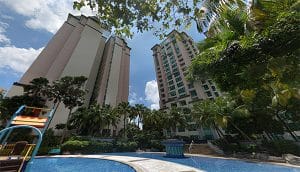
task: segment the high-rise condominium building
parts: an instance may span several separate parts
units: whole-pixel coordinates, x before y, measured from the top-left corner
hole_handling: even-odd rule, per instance
[[[215,84],[210,79],[201,81],[189,82],[186,78],[188,71],[188,67],[191,63],[192,59],[195,57],[198,52],[198,50],[192,38],[184,32],[179,33],[178,31],[174,30],[168,34],[166,39],[159,44],[154,45],[152,48],[155,67],[160,100],[160,108],[164,109],[169,108],[173,106],[178,107],[191,107],[194,102],[206,99],[213,99],[216,97],[220,96],[220,94],[216,88]],[[176,134],[181,135],[201,135],[205,136],[210,135],[214,135],[214,133],[210,132],[210,128],[202,128],[200,129],[192,126],[193,124],[191,123],[191,130],[185,129],[178,129]],[[206,134],[211,133],[213,134]]]
[[[129,72],[130,50],[125,41],[118,37],[110,37],[109,39],[102,33],[107,32],[100,25],[96,18],[83,16],[74,16],[69,14],[67,21],[60,28],[30,67],[25,73],[20,80],[19,83],[24,84],[29,84],[29,82],[35,78],[42,77],[47,78],[50,82],[58,79],[64,76],[84,76],[88,78],[84,86],[88,91],[85,98],[85,105],[88,105],[92,102],[97,102],[100,104],[109,104],[114,106],[121,102],[128,102],[129,82]],[[58,109],[49,127],[55,127],[56,124],[65,123],[68,115],[67,111],[62,104]],[[6,95],[11,96],[23,94],[23,88],[18,86],[13,86]]]

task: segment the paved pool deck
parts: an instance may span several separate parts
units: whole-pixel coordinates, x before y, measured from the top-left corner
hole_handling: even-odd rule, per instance
[[[86,158],[90,158],[103,159],[117,161],[128,165],[132,167],[138,172],[204,172],[204,171],[191,167],[171,162],[164,161],[160,160],[146,158],[136,157],[123,156],[109,155],[56,155],[54,156],[38,156],[41,157],[67,157]]]

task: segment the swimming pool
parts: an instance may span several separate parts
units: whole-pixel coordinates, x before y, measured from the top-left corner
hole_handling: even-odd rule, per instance
[[[29,172],[135,172],[135,170],[131,167],[125,164],[119,162],[107,160],[100,159],[86,158],[36,158],[38,159],[34,159],[32,164],[29,168]]]
[[[166,161],[172,162],[193,167],[207,172],[300,172],[300,166],[299,168],[295,167],[290,167],[270,164],[268,163],[259,163],[247,162],[239,160],[234,160],[215,158],[192,156],[184,158],[179,159],[177,158],[168,158],[164,157],[164,154],[158,153],[109,153],[108,155],[128,156],[148,158],[156,159]]]

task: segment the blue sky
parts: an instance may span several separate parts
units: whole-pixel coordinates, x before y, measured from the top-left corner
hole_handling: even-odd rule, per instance
[[[57,30],[67,18],[68,12],[77,15],[81,14],[90,15],[95,14],[85,7],[81,12],[72,10],[72,4],[73,0],[62,0],[58,1],[52,0],[0,0],[0,84],[0,88],[9,89],[12,83],[18,81],[23,74]],[[158,92],[156,82],[155,71],[152,56],[151,47],[161,41],[151,33],[153,32],[146,32],[144,33],[139,33],[134,35],[133,39],[127,40],[128,44],[131,48],[130,79],[130,91],[129,100],[131,104],[142,103],[153,108],[158,108]],[[203,39],[203,36],[196,31],[195,27],[193,27],[187,31],[196,41]]]

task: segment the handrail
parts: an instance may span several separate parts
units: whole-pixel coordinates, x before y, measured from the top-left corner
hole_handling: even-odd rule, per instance
[[[12,122],[14,118],[24,109],[25,109],[25,107],[27,106],[24,105],[20,106],[18,110],[13,114],[10,120],[10,122],[7,122],[6,127],[5,128],[9,128],[11,124],[11,120]],[[1,132],[0,130],[0,141],[1,141],[3,136],[5,135],[6,131],[4,128],[4,130],[5,132]],[[3,143],[7,138],[10,133],[10,130],[8,130],[9,132],[6,136],[3,142],[2,141],[2,145]]]
[[[31,145],[25,155],[19,168],[18,172],[22,172],[21,171],[26,160],[28,155],[31,151],[31,150],[33,147],[33,145]]]
[[[29,167],[32,162],[33,157],[34,158],[37,153],[42,141],[42,137],[45,132],[47,129],[50,123],[55,111],[54,109],[42,108],[32,107],[24,105],[22,105],[12,116],[10,121],[7,123],[6,128],[0,131],[0,147],[1,149],[6,147],[2,145],[7,142],[7,140],[11,133],[13,129],[18,128],[29,128],[33,129],[36,134],[37,132],[38,139],[35,148],[31,147],[27,150],[26,154],[22,163],[22,166],[23,166],[26,160],[29,156],[30,152],[32,151],[30,159],[29,158],[27,166],[28,165]],[[25,109],[37,109],[42,111],[42,112],[44,116],[44,112],[47,112],[47,119],[44,124],[43,128],[39,129],[34,126],[30,125],[26,125],[26,123],[18,123],[21,125],[15,125],[12,123],[16,117],[20,115]],[[22,170],[22,167],[18,170]],[[4,140],[3,137],[3,136],[5,136]],[[27,168],[24,170],[27,171]],[[15,126],[10,126],[13,125]]]
[[[28,106],[25,106],[25,108],[30,109],[39,109],[47,111],[50,111],[52,109],[46,108],[40,108]]]

